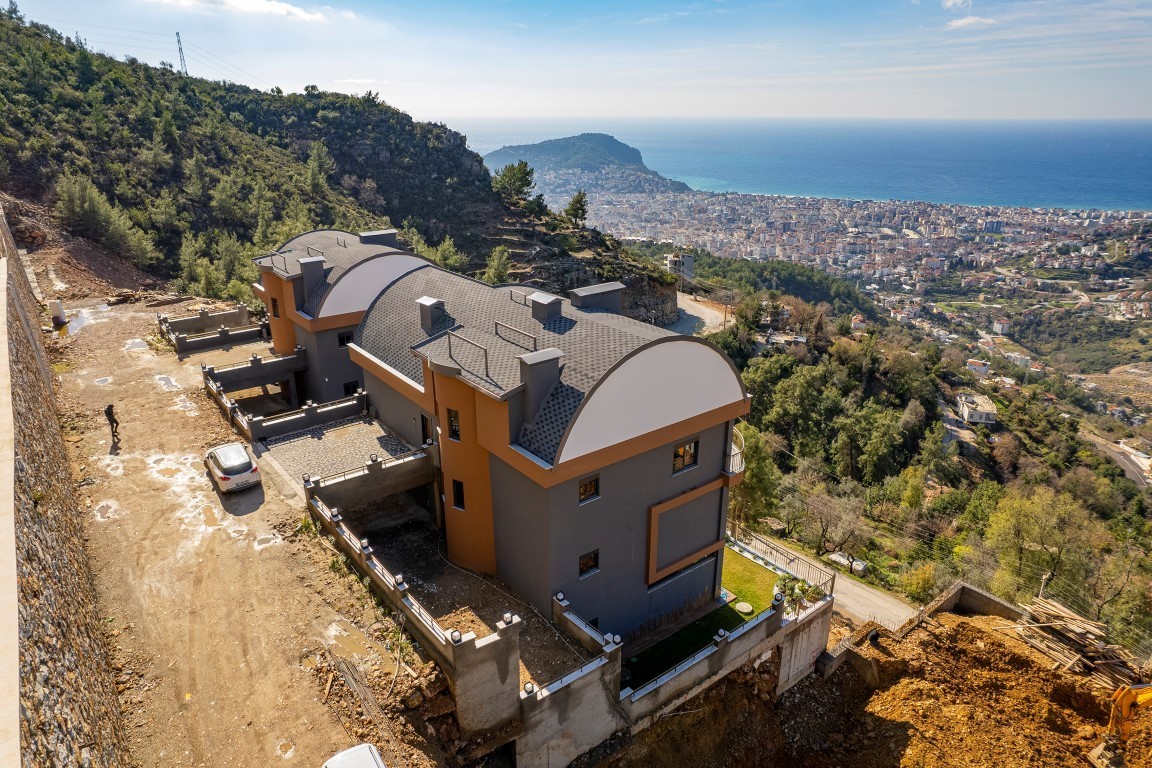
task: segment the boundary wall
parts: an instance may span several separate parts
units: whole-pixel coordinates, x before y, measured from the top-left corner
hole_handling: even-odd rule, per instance
[[[402,574],[393,574],[376,557],[368,539],[359,539],[344,523],[337,509],[329,507],[317,494],[321,489],[317,482],[309,481],[305,486],[309,498],[308,505],[312,517],[350,559],[358,571],[369,578],[374,589],[390,606],[405,617],[404,630],[419,640],[422,649],[435,660],[448,681],[456,703],[456,718],[463,737],[468,738],[496,730],[518,719],[519,709],[516,693],[519,687],[520,646],[518,641],[523,621],[516,615],[506,613],[492,634],[479,638],[472,632],[462,633],[458,630],[445,630],[410,593]]]
[[[0,479],[0,624],[4,628],[0,640],[0,766],[120,766],[130,764],[122,718],[83,537],[81,512],[55,408],[51,374],[40,339],[40,310],[0,208],[0,294],[6,318],[0,326]]]
[[[161,335],[172,344],[178,355],[233,344],[244,343],[269,336],[265,323],[251,323],[248,306],[241,304],[235,309],[212,313],[202,309],[196,314],[175,318],[162,314],[156,315]]]

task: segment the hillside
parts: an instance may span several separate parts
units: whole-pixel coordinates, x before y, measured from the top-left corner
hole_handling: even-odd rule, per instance
[[[485,156],[485,163],[491,168],[498,168],[523,159],[538,169],[558,170],[567,169],[594,171],[610,166],[628,166],[646,169],[640,151],[606,134],[596,133],[586,133],[575,136],[550,140],[530,145],[506,146]]]
[[[249,300],[250,259],[300,232],[325,225],[354,230],[401,226],[414,248],[463,272],[479,273],[494,246],[507,246],[515,279],[559,291],[602,278],[625,280],[644,317],[675,315],[672,294],[652,268],[622,258],[614,242],[595,232],[564,226],[500,202],[480,156],[467,149],[463,136],[443,125],[417,122],[370,92],[358,97],[324,92],[310,85],[299,95],[183,76],[169,67],[151,67],[130,58],[123,62],[92,52],[82,43],[22,17],[13,5],[0,14],[0,189],[33,203],[51,205],[72,234],[89,238],[163,278],[177,278],[176,288],[201,295]]]
[[[669,192],[685,192],[691,189],[681,182],[665,178],[645,165],[640,151],[607,134],[587,133],[580,135],[550,140],[530,145],[506,146],[484,156],[484,163],[494,171],[523,159],[535,170],[538,188],[553,206],[581,189],[591,192],[636,193]]]

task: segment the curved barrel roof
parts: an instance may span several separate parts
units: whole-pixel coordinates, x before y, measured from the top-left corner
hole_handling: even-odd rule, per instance
[[[457,370],[459,378],[499,399],[508,396],[521,385],[520,356],[552,347],[563,351],[560,378],[517,438],[518,445],[545,461],[554,464],[574,416],[597,385],[621,361],[653,343],[678,340],[705,346],[734,381],[722,387],[728,397],[736,390],[743,396],[742,384],[727,358],[712,345],[610,312],[572,307],[571,302],[522,286],[492,286],[430,265],[410,271],[390,284],[370,306],[356,333],[356,345],[417,384],[423,385],[423,361]],[[444,302],[444,314],[430,330],[423,329],[417,300],[431,298]],[[559,311],[543,322],[534,316],[529,296],[534,294],[537,299],[559,305]],[[692,379],[692,371],[682,371],[686,379]]]

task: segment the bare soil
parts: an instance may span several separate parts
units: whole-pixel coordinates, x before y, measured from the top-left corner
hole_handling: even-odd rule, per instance
[[[874,656],[881,668],[882,685],[871,692],[848,663],[826,680],[811,676],[773,703],[763,690],[764,680],[745,668],[626,743],[613,745],[616,753],[582,762],[604,768],[686,765],[707,767],[788,765],[809,768],[902,766],[908,768],[1033,768],[1037,766],[1086,766],[1085,754],[1100,741],[1107,718],[1106,693],[1088,685],[1084,679],[1048,670],[1052,663],[1013,637],[992,628],[1008,623],[996,617],[961,617],[945,613],[899,640],[883,637],[875,648],[865,645],[863,653]],[[1138,720],[1128,751],[1128,768],[1152,767],[1152,717]]]
[[[155,310],[134,302],[105,308],[98,303],[112,283],[91,273],[103,269],[103,260],[88,260],[92,246],[63,243],[57,253],[50,246],[30,256],[43,292],[53,299],[53,274],[69,287],[65,308],[86,305],[85,324],[66,338],[45,338],[57,379],[58,407],[78,486],[101,612],[105,619],[134,760],[140,766],[319,766],[335,752],[362,741],[375,741],[396,765],[447,765],[444,751],[428,737],[438,729],[452,736],[450,711],[430,713],[412,693],[438,686],[435,667],[421,659],[394,630],[394,623],[321,538],[301,531],[303,509],[295,492],[271,472],[264,472],[264,486],[227,496],[216,494],[201,463],[206,447],[236,438],[201,388],[199,362],[235,357],[237,349],[197,356],[182,361],[155,341]],[[114,445],[102,411],[107,403],[115,404],[122,441]],[[342,664],[363,684],[350,687],[341,672],[329,683],[329,673]],[[349,632],[366,632],[364,643],[348,643]]]

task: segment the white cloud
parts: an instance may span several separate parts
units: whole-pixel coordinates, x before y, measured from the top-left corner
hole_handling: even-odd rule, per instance
[[[971,0],[941,0],[942,7],[946,10],[960,10],[967,11],[971,9]]]
[[[978,29],[990,27],[996,24],[996,20],[988,18],[970,15],[959,19],[952,20],[946,25],[948,29]]]
[[[212,10],[216,9],[254,15],[272,15],[304,21],[324,21],[323,13],[309,11],[303,8],[281,0],[148,0],[150,2],[187,8]]]

